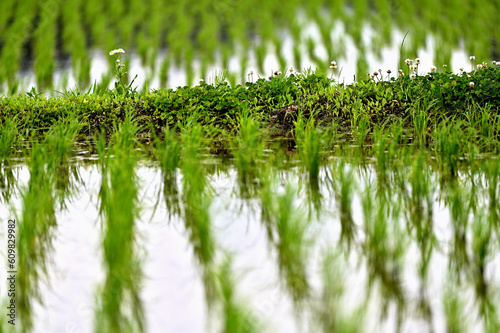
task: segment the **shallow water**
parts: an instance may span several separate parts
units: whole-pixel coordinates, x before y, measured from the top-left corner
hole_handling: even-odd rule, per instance
[[[354,180],[358,186],[351,201],[352,217],[358,231],[351,249],[347,249],[340,240],[342,233],[337,199],[326,187],[326,177],[331,174],[326,165],[320,169],[319,192],[322,197],[322,208],[318,216],[313,212],[308,219],[307,183],[296,162],[281,172],[275,195],[283,194],[285,185],[290,184],[298,191],[294,199],[294,214],[299,214],[307,227],[307,237],[314,242],[307,257],[307,274],[312,292],[302,318],[296,314],[291,296],[280,278],[277,249],[270,243],[261,218],[261,201],[257,198],[243,198],[239,195],[237,171],[233,166],[223,166],[217,158],[204,159],[212,195],[210,214],[216,242],[216,258],[220,258],[225,251],[233,254],[232,270],[235,279],[238,299],[244,302],[250,312],[264,323],[266,332],[304,332],[311,329],[313,310],[323,284],[319,271],[325,249],[333,249],[340,257],[340,269],[345,281],[345,292],[339,301],[346,316],[362,304],[366,305],[364,331],[446,332],[446,321],[443,308],[443,295],[450,282],[448,274],[454,241],[454,231],[450,216],[450,208],[442,199],[437,190],[433,192],[433,219],[432,232],[438,244],[431,257],[425,290],[432,317],[424,317],[417,311],[421,282],[418,272],[420,247],[406,228],[407,222],[403,212],[391,223],[387,216],[388,227],[395,223],[402,227],[402,236],[406,239],[400,281],[406,307],[402,315],[402,322],[397,327],[397,313],[394,301],[390,300],[387,315],[381,316],[381,305],[385,297],[380,291],[379,282],[368,288],[367,281],[369,276],[366,253],[361,249],[367,238],[363,209],[363,194],[368,180],[376,180],[376,170],[370,165],[361,172],[356,170]],[[162,174],[156,165],[143,161],[136,170],[139,187],[140,217],[136,222],[138,238],[135,250],[142,264],[144,278],[140,293],[145,309],[146,332],[219,332],[220,316],[207,311],[199,264],[193,254],[192,245],[187,236],[182,216],[169,217],[169,213],[161,194]],[[53,250],[45,254],[49,263],[46,278],[42,278],[41,302],[33,301],[34,332],[93,332],[97,289],[102,283],[106,274],[102,259],[102,222],[98,210],[98,199],[101,176],[98,166],[78,158],[74,161],[81,179],[73,196],[66,201],[66,209],[56,209],[57,224],[52,232]],[[22,163],[14,168],[17,181],[17,188],[9,205],[2,201],[0,217],[3,221],[17,216],[18,225],[23,223],[18,216],[22,206],[22,194],[29,181],[29,170]],[[492,233],[490,253],[488,257],[484,277],[491,291],[490,297],[493,304],[499,304],[500,254],[497,234]],[[473,285],[467,278],[461,289],[468,329],[483,330]],[[477,212],[486,211],[488,203],[483,191],[478,191]],[[467,253],[472,257],[470,245],[473,238],[469,220],[466,237],[468,242]],[[385,239],[390,242],[399,235],[391,227]],[[432,183],[438,183],[437,173],[431,172]],[[5,232],[1,232],[1,244],[6,244]],[[1,270],[0,279],[5,279],[6,271]],[[183,181],[179,170],[178,185]],[[5,247],[1,246],[0,251],[5,256]]]

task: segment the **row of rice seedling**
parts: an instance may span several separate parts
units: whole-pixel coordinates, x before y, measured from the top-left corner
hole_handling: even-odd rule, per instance
[[[7,118],[1,123],[0,146],[0,186],[2,194],[2,200],[7,203],[9,203],[16,181],[13,168],[11,166],[11,159],[14,155],[20,144],[20,138],[18,126],[18,120],[15,118]]]
[[[111,145],[107,145],[104,135],[99,138],[97,146],[99,155],[102,181],[99,193],[100,205],[99,209],[102,220],[103,239],[102,244],[105,272],[105,280],[98,293],[95,312],[95,332],[123,331],[138,332],[146,332],[143,303],[140,294],[143,274],[141,264],[143,259],[139,255],[137,225],[139,210],[138,186],[135,171],[138,161],[135,150],[138,127],[132,121],[129,113],[112,138]]]
[[[340,226],[339,242],[334,252],[325,254],[321,287],[313,283],[310,261],[312,249],[316,246],[311,233],[318,223],[302,211],[303,187],[293,185],[295,175],[309,167],[286,169],[278,163],[270,164],[277,152],[269,156],[258,150],[262,144],[255,139],[259,132],[256,120],[242,115],[240,132],[233,145],[253,157],[235,154],[235,169],[243,174],[255,171],[259,186],[253,190],[260,203],[261,215],[283,288],[305,320],[310,311],[321,331],[363,329],[369,316],[366,307],[370,301],[382,304],[383,313],[395,307],[397,327],[402,330],[417,303],[429,323],[433,316],[441,316],[429,299],[430,281],[437,273],[430,270],[436,257],[444,256],[449,263],[449,274],[455,278],[445,279],[443,288],[457,288],[471,291],[483,326],[493,331],[498,327],[496,283],[488,273],[498,252],[498,185],[498,159],[488,157],[476,167],[477,160],[466,159],[457,163],[455,175],[451,176],[448,158],[434,158],[441,148],[434,154],[426,145],[398,146],[404,138],[402,124],[396,123],[386,132],[375,126],[371,145],[362,149],[348,146],[336,150],[334,160],[318,159],[318,192],[327,203],[322,206],[317,219],[322,223],[331,213],[339,218],[328,223]],[[249,308],[241,302],[230,256],[221,260],[210,208],[214,199],[210,186],[210,168],[203,163],[207,134],[203,127],[192,121],[185,124],[178,135],[169,128],[161,138],[156,138],[154,151],[163,175],[164,197],[176,192],[177,204],[166,200],[167,208],[182,221],[203,279],[209,308],[217,311],[223,331],[254,331],[262,329]],[[103,246],[105,279],[97,297],[95,330],[121,329],[147,332],[142,300],[139,296],[143,279],[137,243],[138,185],[135,173],[140,156],[135,140],[137,128],[129,118],[116,131],[109,146],[102,137],[98,145],[103,180],[100,195],[100,205],[103,222]],[[29,192],[42,194],[50,203],[34,213],[45,216],[46,226],[34,225],[21,231],[23,239],[37,237],[42,240],[36,247],[21,251],[36,251],[37,263],[29,263],[43,267],[45,261],[38,251],[50,252],[50,230],[54,228],[57,197],[55,171],[58,160],[64,161],[77,131],[70,123],[63,123],[46,134],[47,146],[34,146],[30,166],[33,171],[33,184],[29,184],[24,198],[26,214],[37,207]],[[342,272],[350,275],[360,264],[368,270],[367,295],[352,311],[342,307],[341,300],[346,291],[337,275],[341,254],[358,257],[358,264],[340,264]],[[462,308],[460,298],[467,299],[466,294],[458,296],[446,291],[435,297],[442,297],[447,325],[453,327]],[[420,293],[416,300],[409,295],[403,277],[411,265],[415,261]],[[436,228],[441,222],[435,211],[441,204],[450,214],[450,239],[443,239]],[[27,275],[22,289],[30,302],[36,299],[32,291],[40,277]],[[303,136],[296,159],[314,155],[317,148],[302,141],[307,136]],[[448,135],[461,137],[460,128],[448,124]],[[29,318],[32,306],[21,314],[21,318]],[[26,260],[20,253],[20,265],[27,265]],[[247,199],[248,195],[237,190],[238,196]],[[245,185],[238,179],[233,188]],[[467,174],[466,170],[473,170],[474,176]],[[416,253],[416,260],[411,260],[412,253]],[[29,221],[26,215],[19,221]]]
[[[70,118],[54,125],[42,142],[35,141],[27,152],[28,166],[30,173],[30,177],[26,188],[21,188],[22,206],[19,218],[18,240],[17,244],[18,254],[18,283],[19,291],[17,299],[22,330],[28,332],[32,330],[34,322],[33,313],[33,307],[37,302],[43,304],[40,290],[44,288],[42,284],[46,277],[49,262],[48,260],[52,247],[54,233],[57,223],[55,215],[57,210],[56,204],[59,198],[62,207],[65,201],[69,199],[70,193],[75,191],[74,179],[69,178],[67,170],[73,146],[80,126],[76,118]]]
[[[197,72],[205,80],[210,67],[217,66],[217,55],[221,55],[223,68],[229,67],[229,56],[236,54],[240,60],[240,78],[244,81],[250,52],[254,54],[259,72],[264,75],[264,61],[268,54],[275,54],[283,67],[283,53],[279,41],[286,32],[293,39],[292,56],[295,68],[302,69],[304,46],[308,49],[312,60],[319,64],[328,59],[317,59],[313,52],[314,45],[302,32],[302,28],[311,21],[317,25],[322,43],[331,60],[345,56],[345,44],[331,37],[335,22],[345,23],[347,36],[353,40],[358,52],[358,77],[367,73],[366,56],[370,50],[380,57],[382,48],[392,43],[393,30],[409,31],[408,39],[402,49],[400,64],[402,68],[404,58],[427,46],[427,35],[435,36],[435,63],[450,64],[452,49],[460,45],[461,40],[465,41],[467,51],[483,58],[491,58],[498,54],[498,39],[498,33],[495,28],[498,5],[494,0],[483,1],[479,7],[472,0],[442,1],[430,1],[424,6],[416,6],[404,1],[389,2],[381,0],[372,3],[362,0],[328,3],[321,1],[291,1],[285,5],[266,1],[251,2],[243,1],[233,4],[214,4],[208,1],[168,2],[156,0],[145,3],[137,1],[126,2],[111,0],[104,2],[75,0],[60,2],[56,0],[33,1],[17,6],[13,0],[5,0],[0,21],[0,40],[3,46],[0,51],[1,66],[0,83],[8,81],[11,91],[17,90],[15,79],[24,57],[34,58],[34,69],[39,86],[50,85],[60,51],[71,57],[76,81],[85,86],[89,85],[90,59],[89,50],[112,50],[118,45],[136,51],[148,71],[149,82],[156,73],[156,62],[161,49],[168,53],[161,66],[162,83],[166,84],[167,72],[171,66],[181,67],[186,71],[188,85],[192,84]],[[367,27],[373,28],[372,41],[366,40]],[[470,17],[480,17],[470,25]],[[275,53],[270,48],[271,42],[276,47]],[[194,61],[199,64],[199,71],[195,68]]]

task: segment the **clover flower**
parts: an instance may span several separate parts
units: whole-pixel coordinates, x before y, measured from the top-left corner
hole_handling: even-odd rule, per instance
[[[437,71],[437,67],[435,66],[431,66],[430,69],[431,72],[434,73]]]
[[[289,72],[293,72],[294,71],[293,67],[290,67],[289,70]]]
[[[475,60],[475,56],[470,56],[470,60],[473,61]]]
[[[411,78],[412,80],[416,78],[416,75],[415,74],[411,74],[410,76],[410,80]]]
[[[406,65],[408,65],[412,64],[413,60],[410,59],[406,59],[405,61]]]
[[[447,64],[443,64],[443,67],[446,68],[447,66]]]
[[[415,72],[417,68],[417,66],[416,65],[412,65],[409,67],[411,71]]]
[[[331,65],[333,66],[337,66],[337,65],[336,61],[331,61]]]
[[[417,65],[420,64],[420,58],[416,58],[415,61],[415,62]]]
[[[109,54],[111,56],[117,53],[125,53],[125,51],[121,48],[117,49],[115,49],[110,51]]]
[[[481,64],[477,64],[476,67],[478,70],[482,68],[484,66]]]
[[[469,85],[472,89],[474,86],[474,82],[470,82]]]

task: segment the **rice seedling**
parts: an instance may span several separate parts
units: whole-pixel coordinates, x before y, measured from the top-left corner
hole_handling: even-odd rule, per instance
[[[18,254],[18,267],[16,303],[23,332],[30,332],[33,328],[33,305],[37,302],[44,304],[41,295],[41,280],[46,277],[48,263],[47,258],[52,249],[53,229],[57,223],[55,215],[54,180],[54,159],[48,152],[46,146],[35,142],[32,146],[28,161],[30,176],[27,188],[22,190],[22,209],[19,217],[17,246]]]
[[[328,186],[332,191],[334,193],[340,215],[341,231],[340,240],[347,245],[347,252],[350,252],[351,245],[355,240],[357,229],[353,218],[352,209],[352,203],[354,192],[356,189],[356,181],[354,175],[354,170],[348,166],[344,158],[340,158],[340,160],[330,166],[330,177],[327,177]]]
[[[200,266],[205,290],[206,301],[209,309],[211,309],[217,296],[216,291],[216,279],[214,271],[216,243],[212,228],[210,213],[211,198],[203,165],[200,162],[200,151],[203,147],[205,134],[200,124],[193,123],[193,118],[181,129],[181,137],[183,148],[181,157],[182,187],[183,219],[186,231],[193,248],[194,255]]]
[[[18,120],[15,118],[6,118],[0,125],[0,187],[2,195],[2,199],[7,203],[9,203],[15,185],[16,179],[13,168],[11,166],[11,158],[14,154],[20,143],[20,134],[18,128]]]
[[[111,147],[107,147],[103,135],[98,142],[98,149],[102,179],[99,195],[100,203],[100,213],[103,220],[103,237],[102,244],[106,274],[104,282],[99,291],[96,308],[94,328],[96,332],[126,331],[141,332],[146,331],[143,304],[140,295],[142,277],[141,260],[137,254],[137,236],[136,223],[139,211],[138,196],[138,186],[135,172],[137,161],[135,150],[135,138],[138,128],[132,121],[129,113],[123,123],[119,125],[116,133],[113,137]]]
[[[260,177],[259,174],[260,169],[258,163],[263,159],[263,151],[265,147],[265,138],[257,120],[250,114],[249,110],[244,110],[239,117],[239,131],[232,144],[233,148],[234,163],[238,172],[238,183],[241,197],[253,197],[256,193],[258,181]]]
[[[373,197],[373,183],[367,182],[362,195],[362,208],[364,219],[364,223],[365,241],[363,245],[363,252],[366,258],[368,273],[368,292],[371,293],[373,285],[378,282],[382,298],[381,303],[381,314],[386,316],[390,302],[394,302],[397,307],[397,318],[396,327],[401,328],[403,311],[406,306],[406,302],[402,285],[402,266],[405,252],[406,242],[403,232],[400,230],[398,214],[390,213],[391,208],[397,210],[396,203],[392,203],[389,198],[379,197]]]
[[[451,273],[451,278],[447,280],[449,281],[445,287],[445,291],[443,294],[443,300],[444,310],[446,322],[446,328],[447,332],[459,333],[460,332],[468,332],[468,325],[467,320],[463,319],[468,317],[465,314],[465,302],[461,292],[464,288],[460,288],[458,284],[455,276]]]
[[[313,330],[324,332],[359,332],[363,330],[365,311],[364,307],[360,307],[351,313],[347,313],[343,300],[346,287],[345,284],[345,261],[342,261],[340,255],[332,250],[326,250],[323,256],[320,269],[320,273],[322,285],[322,289],[317,302],[313,308],[314,313]]]
[[[310,184],[317,184],[319,172],[319,167],[321,159],[320,148],[321,148],[319,131],[315,126],[314,121],[314,117],[310,117],[309,120],[305,120],[303,115],[299,115],[295,125],[295,139],[297,143],[297,149],[302,163],[307,172],[308,172]]]
[[[258,318],[254,315],[248,307],[238,300],[236,293],[235,283],[231,267],[232,265],[232,258],[228,254],[220,266],[216,274],[219,288],[219,296],[222,307],[222,327],[221,332],[228,333],[246,333],[262,331],[262,326],[259,322]]]
[[[469,224],[469,216],[472,208],[467,202],[470,192],[466,187],[461,185],[458,181],[452,181],[446,189],[446,201],[449,207],[453,233],[453,238],[451,246],[450,261],[450,266],[454,268],[458,277],[461,277],[460,273],[465,271],[470,263],[469,257],[467,253],[467,231]]]
[[[295,205],[296,192],[291,185],[286,185],[283,194],[276,193],[274,175],[269,175],[267,181],[264,181],[261,194],[262,218],[268,233],[268,239],[276,252],[280,276],[283,281],[285,288],[290,295],[298,311],[310,295],[310,288],[307,271],[307,265],[311,241],[308,237],[308,222],[302,215]]]
[[[80,131],[82,126],[78,118],[74,114],[68,118],[61,121],[53,125],[45,137],[44,143],[47,147],[48,153],[54,158],[55,183],[56,197],[58,200],[61,208],[63,208],[69,195],[76,190],[78,182],[81,182],[78,172],[78,167],[72,166],[69,161],[77,136]]]
[[[163,196],[170,215],[180,215],[180,196],[177,181],[177,173],[180,163],[181,144],[175,129],[171,129],[166,127],[163,134],[163,141],[153,132],[155,144],[155,148],[154,152],[159,163],[163,179]]]

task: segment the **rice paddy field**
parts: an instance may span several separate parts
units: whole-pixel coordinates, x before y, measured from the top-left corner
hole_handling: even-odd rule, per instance
[[[0,274],[1,332],[489,332],[500,332],[500,60],[500,2],[463,0],[407,1],[188,1],[4,0],[0,1],[0,124],[0,252],[5,259]],[[396,55],[390,68],[374,70],[392,47]],[[91,73],[99,59],[105,59],[100,78]],[[347,84],[342,78],[344,72],[356,74]],[[180,75],[186,85],[172,88]],[[141,72],[135,74],[133,62],[140,62]]]

